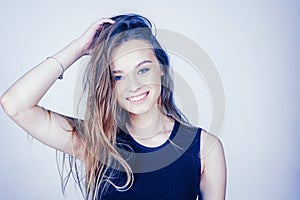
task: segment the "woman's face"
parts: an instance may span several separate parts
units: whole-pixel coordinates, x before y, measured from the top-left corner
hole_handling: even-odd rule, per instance
[[[161,91],[161,82],[162,70],[150,44],[148,42],[141,40],[131,40],[122,44],[113,50],[112,55],[112,62],[111,66],[114,79],[116,83],[115,91],[119,106],[126,110],[131,114],[137,115],[147,113],[156,106],[157,106]]]

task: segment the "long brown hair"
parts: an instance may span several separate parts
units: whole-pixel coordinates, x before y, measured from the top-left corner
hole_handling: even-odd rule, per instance
[[[84,120],[75,120],[74,126],[81,140],[83,141],[85,150],[83,160],[85,171],[84,183],[85,199],[99,199],[110,184],[118,190],[125,190],[130,188],[133,181],[133,172],[128,164],[116,149],[118,127],[122,126],[128,118],[127,112],[117,105],[117,101],[114,92],[115,83],[113,79],[110,66],[112,50],[119,46],[123,43],[132,39],[143,40],[147,42],[151,45],[163,71],[160,100],[161,112],[166,115],[178,121],[188,123],[188,121],[176,106],[174,102],[173,91],[174,86],[170,67],[169,66],[169,58],[166,52],[161,46],[153,33],[152,25],[150,21],[144,17],[134,14],[114,16],[110,18],[116,22],[113,24],[104,24],[101,30],[96,33],[92,46],[93,52],[85,73],[84,80],[84,89],[88,95],[85,115]],[[112,181],[119,175],[115,171],[123,171],[126,175],[126,180],[121,186]],[[81,182],[75,162],[75,178],[81,189]]]

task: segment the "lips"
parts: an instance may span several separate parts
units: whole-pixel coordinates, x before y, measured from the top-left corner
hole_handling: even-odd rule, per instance
[[[129,101],[135,103],[141,102],[148,96],[149,92],[148,90],[147,92],[134,96],[132,96],[128,98],[125,98]]]

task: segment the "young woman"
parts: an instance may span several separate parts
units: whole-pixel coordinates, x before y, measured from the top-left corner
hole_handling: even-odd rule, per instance
[[[133,14],[114,16],[109,19],[101,19],[90,26],[87,31],[56,54],[46,59],[23,76],[6,91],[1,98],[1,104],[6,113],[20,126],[32,136],[41,142],[70,156],[84,164],[84,183],[75,166],[71,168],[76,178],[80,188],[84,185],[84,199],[178,199],[183,200],[193,199],[218,200],[225,199],[226,177],[226,166],[222,144],[219,139],[203,130],[189,124],[187,120],[175,105],[173,98],[173,81],[167,53],[162,48],[153,34],[151,23],[144,17]],[[84,87],[87,97],[86,113],[83,120],[68,117],[43,108],[37,104],[57,78],[62,78],[63,74],[73,63],[84,55],[91,55],[90,60],[86,70]],[[71,164],[77,163],[70,160]]]

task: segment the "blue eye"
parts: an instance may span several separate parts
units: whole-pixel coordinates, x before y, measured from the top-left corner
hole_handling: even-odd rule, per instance
[[[138,73],[139,74],[143,74],[149,71],[151,69],[147,68],[143,68],[139,70]]]
[[[114,76],[114,80],[117,81],[119,81],[123,79],[123,77],[121,76]]]

